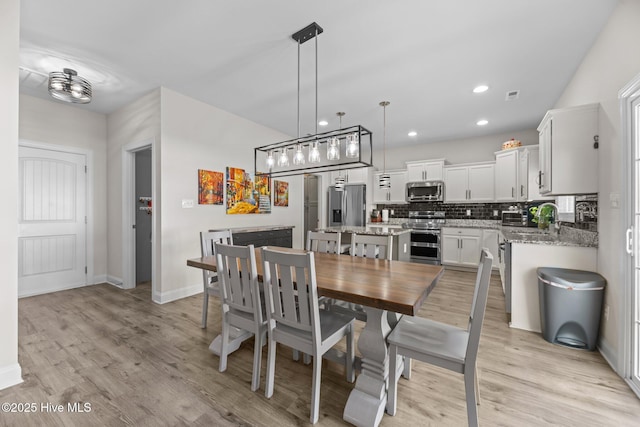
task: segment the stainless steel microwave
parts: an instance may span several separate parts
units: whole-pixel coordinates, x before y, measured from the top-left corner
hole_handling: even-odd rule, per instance
[[[439,201],[443,201],[444,195],[444,181],[421,181],[419,182],[410,182],[406,184],[406,202],[420,202]]]

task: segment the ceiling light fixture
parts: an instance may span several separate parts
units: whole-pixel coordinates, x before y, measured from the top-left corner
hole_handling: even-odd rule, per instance
[[[328,125],[328,121],[324,120],[322,120],[317,123],[321,126],[326,126]]]
[[[417,132],[415,131],[410,131],[409,133],[408,131],[408,135],[409,137],[413,137],[417,136]]]
[[[346,180],[341,174],[341,170],[338,168],[338,175],[335,179],[335,191],[343,191]],[[343,112],[337,112],[336,114],[339,118],[339,126],[342,130],[342,117],[347,113]],[[337,142],[337,155],[339,160],[340,149],[339,151],[339,139]],[[349,147],[347,144],[346,151],[347,157],[349,157]],[[352,135],[347,135],[347,141],[349,141]],[[327,159],[331,160],[328,152]],[[331,140],[330,143],[331,146]]]
[[[488,124],[488,120],[484,119],[482,119],[476,122],[478,123],[475,123],[479,126],[484,126]]]
[[[76,71],[65,67],[62,72],[55,71],[49,73],[48,88],[50,95],[56,99],[67,102],[84,104],[90,102],[92,98],[92,90],[91,83],[87,80],[77,75]]]
[[[386,173],[386,107],[391,103],[387,101],[383,101],[378,104],[383,107],[383,172],[379,178],[379,188],[389,190],[390,188],[390,175]]]
[[[329,124],[326,120],[318,121],[318,36],[324,30],[314,22],[291,36],[298,44],[298,99],[297,112],[298,124],[297,135],[295,139],[262,146],[254,149],[254,169],[256,176],[267,175],[274,177],[304,174],[372,166],[372,135],[370,131],[359,125],[333,131],[318,133],[318,125]],[[315,38],[315,134],[300,137],[300,48],[303,43]],[[326,145],[326,159],[320,155],[320,147],[322,143]],[[293,151],[293,165],[289,164],[288,149]],[[308,150],[308,163],[305,162],[304,150]],[[264,168],[264,164],[269,172],[263,172]],[[345,113],[337,113],[340,118]],[[277,161],[273,158],[277,155]]]
[[[485,92],[490,88],[486,85],[479,85],[473,89],[473,93],[481,93]]]

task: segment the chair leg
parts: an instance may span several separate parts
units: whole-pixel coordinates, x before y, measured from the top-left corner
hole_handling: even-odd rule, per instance
[[[276,348],[276,344],[271,336],[269,336],[268,343],[268,347],[267,368],[265,384],[265,395],[267,398],[271,398],[273,394],[274,384],[275,368]]]
[[[353,322],[349,328],[349,330],[346,337],[347,341],[347,352],[345,356],[346,372],[347,381],[351,383],[355,382],[355,371],[354,366],[355,362],[354,328]]]
[[[397,368],[397,346],[393,345],[389,345],[389,380],[387,400],[386,411],[389,415],[394,416],[396,412],[397,402],[397,385],[398,381]]]
[[[464,372],[465,391],[467,411],[468,417],[468,425],[471,427],[477,427],[478,425],[477,405],[475,383],[476,385],[476,376],[475,369],[470,369]]]
[[[402,375],[405,379],[410,380],[411,376],[412,363],[412,359],[410,357],[406,356],[404,358],[404,369]]]
[[[477,404],[478,405],[482,404],[481,403],[481,401],[479,389],[479,371],[477,370],[477,366],[476,364],[475,371],[475,376],[474,374],[475,382],[475,393]]]
[[[262,352],[263,334],[260,333],[260,329],[258,326],[254,332],[255,341],[254,342],[254,352],[253,369],[251,389],[252,391],[256,391],[259,387],[261,366]]]
[[[223,372],[227,369],[227,364],[229,344],[229,331],[230,327],[228,323],[225,315],[223,313],[222,326],[222,334],[220,355],[219,366],[219,371]]]
[[[309,365],[311,362],[311,355],[307,354],[308,353],[303,353],[303,362],[305,365]]]
[[[321,378],[322,356],[315,354],[313,360],[313,374],[312,385],[311,408],[311,413],[310,420],[312,424],[318,423],[319,415],[319,408],[320,392]]]
[[[300,354],[298,350],[294,349],[293,350],[293,356],[292,356],[294,361],[299,361],[299,354]]]
[[[207,324],[208,301],[209,294],[205,288],[203,299],[202,321],[201,328],[206,328]]]

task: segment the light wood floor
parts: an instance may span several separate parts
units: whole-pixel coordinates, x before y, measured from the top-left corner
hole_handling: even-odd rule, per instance
[[[151,303],[149,285],[129,291],[123,291],[105,284],[19,300],[19,358],[23,371],[24,383],[0,392],[0,402],[45,403],[90,402],[92,410],[88,413],[71,413],[0,414],[0,425],[94,426],[143,425],[245,425],[290,426],[308,424],[312,367],[291,360],[291,352],[282,346],[278,350],[275,393],[271,399],[264,398],[264,366],[266,362],[266,347],[263,353],[263,371],[261,389],[255,393],[250,391],[253,339],[247,342],[230,357],[227,373],[218,373],[218,358],[208,351],[208,344],[220,332],[219,309],[215,299],[211,300],[208,329],[200,329],[201,295],[162,305]],[[493,277],[478,359],[482,403],[479,409],[480,423],[486,426],[640,426],[640,402],[597,352],[575,350],[549,344],[539,334],[509,329],[505,321],[504,301],[498,279]],[[462,376],[415,362],[412,379],[400,381],[398,412],[395,417],[384,416],[381,426],[466,425],[466,414]],[[421,311],[422,316],[463,326],[466,322],[471,302],[474,273],[447,271]],[[319,426],[343,425],[342,411],[352,384],[345,382],[341,366],[327,362],[323,367]]]

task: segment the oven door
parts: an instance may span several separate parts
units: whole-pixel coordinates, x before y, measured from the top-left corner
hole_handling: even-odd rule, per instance
[[[440,231],[418,230],[413,230],[411,233],[411,261],[439,265],[441,260],[440,251]]]

